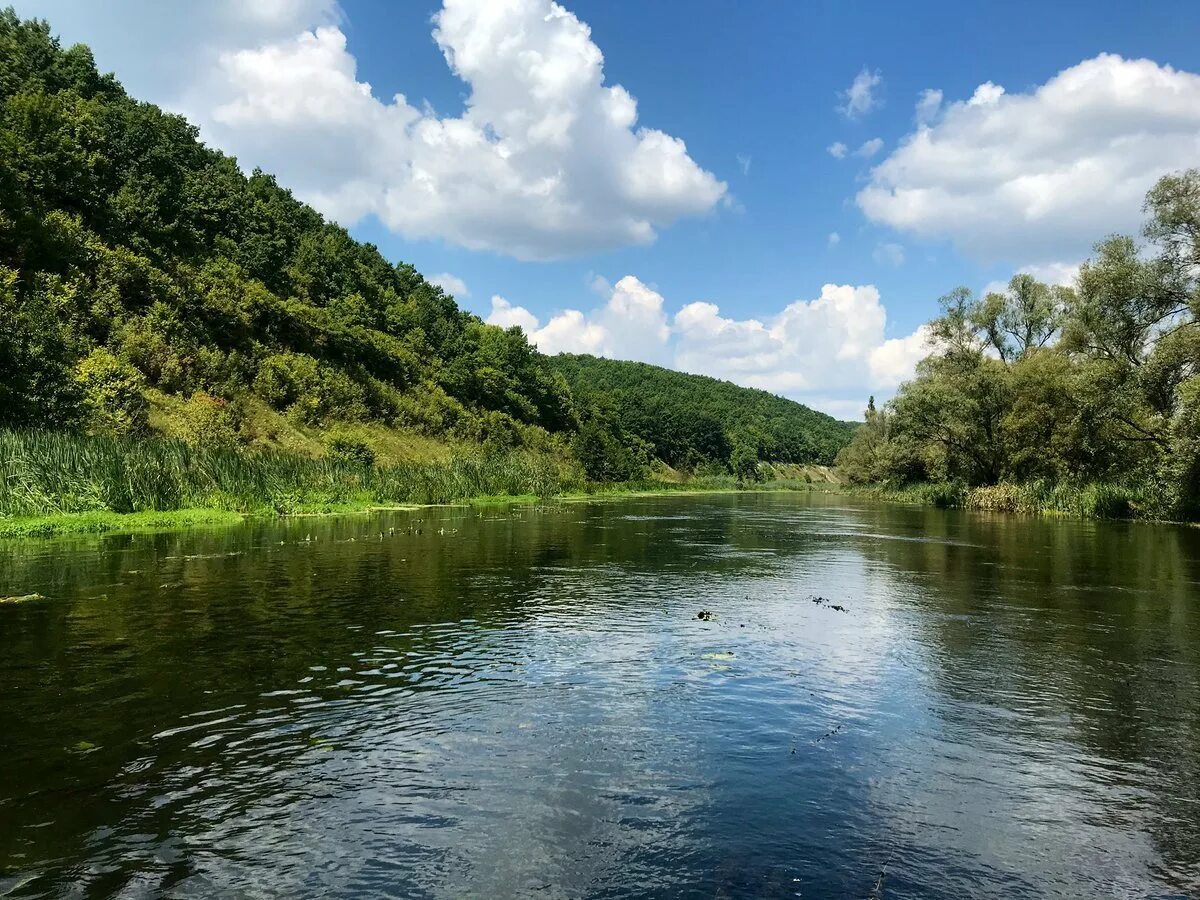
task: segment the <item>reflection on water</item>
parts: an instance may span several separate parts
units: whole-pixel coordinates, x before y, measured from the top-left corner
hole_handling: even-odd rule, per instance
[[[848,897],[1193,896],[1200,892],[1200,530],[998,517],[852,502],[815,494],[644,498],[617,503],[431,510],[339,519],[255,523],[235,530],[0,544],[0,594],[41,593],[49,599],[0,609],[0,894],[170,896],[767,896]]]

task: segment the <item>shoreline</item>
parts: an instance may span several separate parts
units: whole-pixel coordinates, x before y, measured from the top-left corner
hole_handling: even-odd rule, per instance
[[[533,494],[472,496],[440,503],[400,503],[348,502],[318,505],[282,513],[266,509],[246,511],[209,507],[123,513],[104,510],[53,514],[29,517],[0,518],[0,540],[32,539],[68,536],[172,531],[196,528],[232,527],[253,519],[314,518],[384,512],[399,512],[442,507],[500,505],[550,501],[568,503],[689,495],[789,492],[818,492],[906,505],[1010,515],[1116,521],[1200,527],[1200,522],[1167,520],[1136,515],[1105,516],[1094,511],[1033,504],[985,505],[971,501],[967,493],[947,494],[937,485],[915,485],[901,490],[882,486],[781,480],[743,486],[699,485],[693,487],[679,483],[565,492],[542,497]]]
[[[200,508],[122,513],[105,510],[51,514],[29,517],[0,518],[0,540],[53,538],[62,536],[158,532],[204,527],[228,527],[238,525],[252,519],[281,519],[355,515],[377,512],[399,512],[441,507],[498,505],[544,501],[573,502],[682,495],[819,491],[836,492],[842,486],[779,481],[744,487],[705,486],[690,487],[683,485],[604,489],[593,492],[574,491],[542,497],[532,494],[508,495],[483,495],[458,499],[443,503],[411,504],[352,502],[323,505],[282,513],[267,510],[243,511],[218,508]]]

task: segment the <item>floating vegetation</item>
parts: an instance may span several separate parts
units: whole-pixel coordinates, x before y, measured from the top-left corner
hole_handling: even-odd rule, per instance
[[[828,599],[818,595],[809,596],[810,601],[819,606],[823,606],[835,611],[844,612],[849,612],[843,605],[834,603]]]
[[[32,593],[27,595],[0,597],[0,604],[17,604],[47,599],[39,593]]]

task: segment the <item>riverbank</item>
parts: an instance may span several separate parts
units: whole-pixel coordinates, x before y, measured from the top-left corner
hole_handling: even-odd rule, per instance
[[[957,483],[918,483],[898,487],[886,485],[846,485],[840,489],[848,493],[886,501],[950,508],[1028,515],[1063,516],[1088,519],[1117,519],[1151,521],[1176,521],[1158,514],[1159,504],[1148,488],[1103,482],[1080,484],[1045,481],[1002,484],[972,487]]]
[[[442,458],[399,459],[382,465],[352,457],[240,452],[232,449],[198,447],[179,441],[156,437],[135,441],[68,433],[0,431],[0,537],[41,536],[228,524],[249,516],[279,516],[358,512],[376,509],[543,498],[622,496],[659,492],[738,490],[747,487],[774,490],[801,488],[834,477],[828,469],[818,466],[760,464],[758,482],[744,483],[728,473],[713,471],[689,474],[661,466],[635,481],[603,484],[589,481],[570,456],[526,449],[495,451],[465,446]]]
[[[637,485],[594,486],[592,490],[580,490],[549,495],[523,494],[464,497],[439,503],[405,504],[369,502],[345,502],[302,506],[283,512],[266,508],[250,511],[213,508],[187,509],[122,513],[105,510],[60,513],[26,517],[0,518],[0,539],[52,537],[70,535],[174,530],[184,528],[233,526],[254,518],[319,517],[461,505],[479,506],[496,504],[531,503],[541,500],[572,502],[694,494],[717,494],[814,490],[822,487],[802,481],[778,480],[739,486],[736,482],[726,485],[701,481],[685,483],[648,482]]]

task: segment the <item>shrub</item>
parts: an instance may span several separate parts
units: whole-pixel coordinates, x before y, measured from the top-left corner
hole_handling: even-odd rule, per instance
[[[333,433],[327,440],[328,455],[332,459],[340,462],[368,467],[373,466],[376,460],[375,452],[369,444],[362,438],[344,433]]]
[[[760,480],[758,449],[756,445],[745,441],[739,441],[734,447],[730,457],[730,466],[735,476],[741,481],[754,482]]]
[[[197,392],[180,407],[175,417],[176,431],[180,439],[194,446],[212,448],[232,448],[239,443],[239,419],[230,403],[224,399]]]
[[[141,433],[147,430],[149,406],[145,396],[145,381],[141,373],[130,364],[119,359],[106,349],[98,347],[76,366],[75,379],[83,390],[83,400],[92,430],[113,435],[128,435]]]

